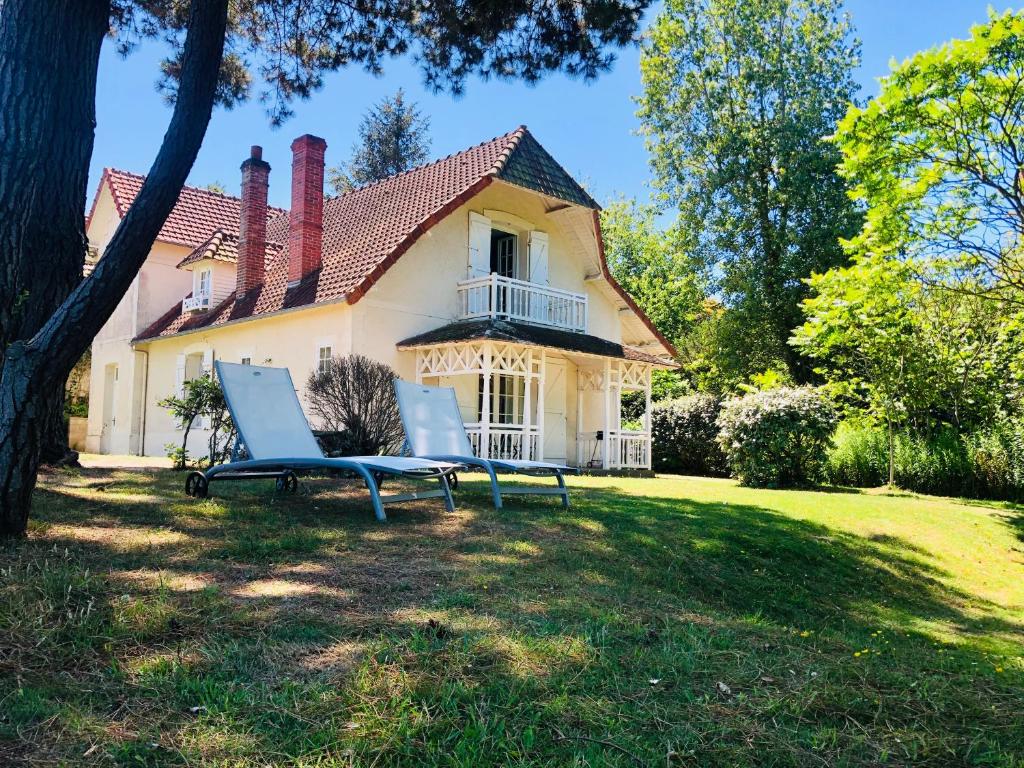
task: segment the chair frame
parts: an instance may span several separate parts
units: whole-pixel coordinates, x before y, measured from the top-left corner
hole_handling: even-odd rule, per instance
[[[453,387],[433,387],[396,380],[395,385],[400,409],[407,436],[405,446],[408,453],[419,458],[437,461],[459,463],[470,469],[476,468],[486,473],[489,479],[493,505],[497,509],[503,509],[503,495],[543,495],[560,497],[564,508],[570,508],[569,488],[565,485],[564,472],[580,473],[578,469],[570,467],[552,464],[548,466],[520,467],[506,460],[498,459],[486,459],[470,455],[438,454],[418,455],[408,437],[409,431],[399,389],[402,384],[423,389],[447,391],[451,393],[451,404],[458,409]],[[557,487],[543,486],[514,487],[503,490],[497,477],[498,473],[507,474],[519,474],[534,477],[542,477],[553,476],[557,482]],[[462,425],[461,414],[458,421]],[[468,434],[466,440],[468,445]]]
[[[433,498],[442,498],[447,511],[454,512],[454,502],[448,477],[462,467],[461,463],[435,462],[438,466],[402,469],[388,463],[387,459],[398,459],[402,457],[281,457],[238,460],[241,446],[246,446],[245,434],[226,387],[225,401],[238,432],[230,461],[202,471],[191,472],[186,481],[186,494],[204,499],[208,494],[209,484],[214,481],[247,480],[266,478],[276,478],[278,490],[297,491],[298,473],[308,473],[320,470],[346,473],[362,479],[368,490],[376,519],[382,522],[387,520],[384,505]],[[438,480],[441,487],[437,490],[381,495],[380,486],[385,475],[420,480]],[[215,361],[215,368],[222,381],[221,371],[222,361]],[[290,373],[283,369],[288,377],[290,382]]]

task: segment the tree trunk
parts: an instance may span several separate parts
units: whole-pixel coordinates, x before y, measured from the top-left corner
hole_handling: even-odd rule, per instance
[[[44,422],[52,411],[48,382],[58,380],[61,385],[124,294],[144,262],[161,227],[176,202],[205,135],[214,101],[226,29],[227,0],[193,0],[182,59],[181,74],[174,111],[160,150],[133,206],[122,220],[95,270],[51,313],[36,308],[38,297],[27,295],[25,315],[46,316],[41,328],[29,340],[17,339],[7,347],[0,371],[0,536],[24,535],[37,473]],[[3,90],[4,81],[0,78],[0,122],[3,126],[4,155],[0,156],[0,186],[18,182],[45,196],[53,190],[43,188],[45,162],[29,163],[22,178],[13,179],[6,164],[11,155],[25,156],[34,144],[24,133],[8,137],[6,101],[16,102],[19,93],[35,89],[50,99],[48,86],[60,90],[64,78],[91,77],[90,92],[94,101],[96,69],[83,66],[89,63],[59,55],[69,23],[56,18],[56,10],[68,10],[57,0],[44,4],[5,0],[0,18],[0,77],[11,77],[16,91]],[[27,51],[47,52],[60,67],[37,71],[24,84],[6,46],[18,43]],[[48,213],[44,220],[69,240],[58,245],[68,251],[79,248],[79,270],[84,253],[82,213],[84,193],[79,198],[74,227]],[[0,274],[1,294],[20,268],[23,243],[6,238],[7,222],[0,218],[0,241],[4,248],[4,272]],[[67,0],[66,5],[77,8],[80,0]]]
[[[894,473],[894,436],[892,420],[887,418],[888,446],[888,486],[891,488],[895,486]]]
[[[109,26],[109,0],[6,0],[0,13],[0,99],[3,117],[0,121],[0,238],[0,363],[11,341],[32,337],[81,280],[86,244],[83,211],[87,190],[88,168],[94,140],[96,72],[102,40]],[[41,451],[45,462],[65,461],[69,453],[63,417],[64,382],[55,377],[46,382],[47,397],[42,419]]]

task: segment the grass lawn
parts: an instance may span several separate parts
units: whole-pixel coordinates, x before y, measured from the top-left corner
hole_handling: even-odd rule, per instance
[[[201,502],[182,495],[183,476],[166,470],[94,469],[43,476],[29,540],[0,546],[0,763],[123,765],[465,766],[1024,765],[1024,513],[1013,507],[874,493],[753,491],[727,481],[666,476],[655,479],[575,478],[575,508],[564,511],[549,499],[513,500],[501,514],[488,507],[485,485],[463,478],[454,515],[432,502],[391,508],[387,525],[374,522],[365,494],[346,482],[309,481],[293,496],[275,495],[272,482],[213,485],[215,497]]]

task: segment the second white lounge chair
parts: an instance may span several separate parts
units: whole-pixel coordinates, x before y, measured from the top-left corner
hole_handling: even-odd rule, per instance
[[[502,509],[502,494],[532,494],[561,496],[564,507],[569,507],[569,493],[562,473],[579,471],[574,468],[547,462],[512,459],[483,459],[475,456],[460,413],[454,389],[424,386],[396,379],[395,386],[408,447],[415,457],[456,463],[481,469],[489,475],[494,508]],[[502,490],[497,478],[497,473],[513,473],[534,476],[555,476],[558,486],[513,487]]]
[[[192,472],[186,480],[186,494],[202,498],[207,495],[209,483],[214,480],[276,478],[278,489],[294,491],[297,487],[296,471],[331,470],[353,474],[364,480],[378,521],[386,520],[384,504],[427,498],[443,498],[447,509],[453,512],[454,506],[447,476],[461,467],[459,463],[390,456],[325,457],[309,426],[298,399],[288,369],[243,365],[216,361],[215,368],[233,421],[248,458],[215,466],[203,472]],[[425,480],[437,480],[440,490],[382,496],[379,491],[380,479],[386,475]]]

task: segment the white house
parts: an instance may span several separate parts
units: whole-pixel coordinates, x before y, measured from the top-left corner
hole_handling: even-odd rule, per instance
[[[405,379],[454,387],[475,449],[482,456],[541,459],[602,468],[650,468],[650,379],[654,367],[673,367],[674,350],[609,274],[603,251],[597,204],[522,126],[502,137],[335,198],[323,198],[325,141],[307,134],[292,142],[291,212],[267,207],[269,168],[257,146],[243,163],[241,199],[186,187],[133,285],[93,343],[87,449],[100,452],[157,455],[182,438],[176,422],[156,403],[212,367],[214,359],[288,367],[301,393],[309,374],[331,356],[359,353],[389,364]],[[142,177],[108,168],[103,174],[88,223],[89,242],[101,253],[141,187]],[[623,428],[619,397],[631,389],[647,393],[648,413],[638,429]],[[199,430],[192,450],[202,452],[207,437]]]

